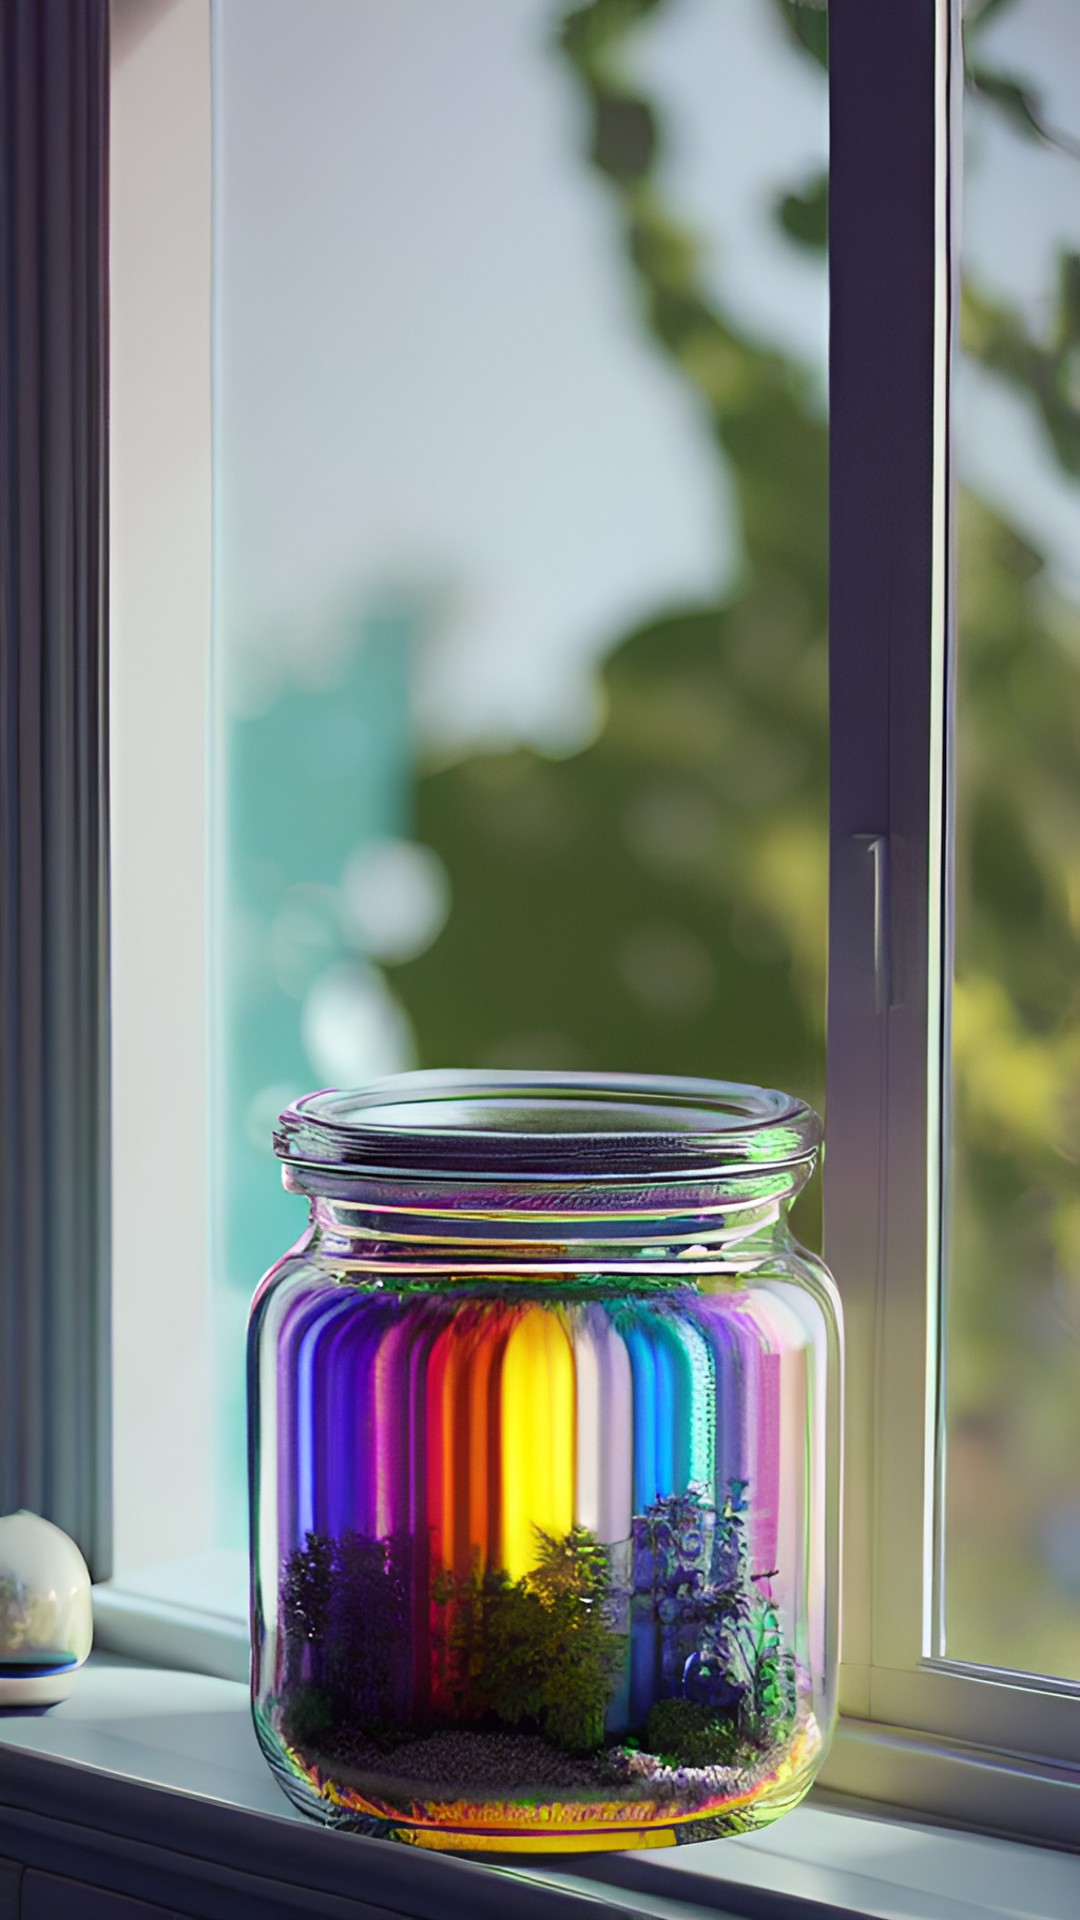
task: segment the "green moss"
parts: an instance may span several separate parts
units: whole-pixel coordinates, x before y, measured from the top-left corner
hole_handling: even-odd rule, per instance
[[[682,1696],[658,1701],[649,1712],[646,1731],[648,1748],[668,1765],[691,1767],[724,1766],[735,1763],[739,1756],[739,1735],[736,1720]]]
[[[335,1718],[331,1696],[325,1689],[313,1686],[297,1687],[289,1696],[283,1719],[283,1730],[290,1744],[303,1750],[310,1746],[318,1746],[333,1734],[335,1727]]]

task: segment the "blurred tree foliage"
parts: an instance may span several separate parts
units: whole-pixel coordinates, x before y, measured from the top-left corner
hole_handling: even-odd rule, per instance
[[[823,1097],[827,836],[827,424],[811,373],[739,326],[707,285],[700,240],[668,210],[660,184],[661,127],[634,79],[634,32],[665,0],[593,0],[564,17],[559,44],[587,109],[588,159],[609,190],[645,329],[694,397],[728,480],[742,540],[737,585],[714,603],[673,607],[614,643],[602,671],[607,717],[593,745],[562,761],[522,749],[429,770],[418,783],[416,834],[440,852],[453,879],[454,909],[435,947],[394,975],[427,1060],[705,1074],[782,1085],[820,1105]],[[1080,615],[1056,588],[1040,553],[983,501],[966,492],[959,499],[957,978],[954,1012],[953,1244],[947,1314],[950,1465],[949,1614],[965,1622],[958,1655],[1080,1675],[1080,1554],[1073,1596],[1046,1576],[1054,1516],[1064,1501],[1080,1502],[1080,1180]],[[964,287],[962,349],[1031,403],[1059,469],[1080,476],[1080,260],[1060,260],[1058,310],[1043,340],[1000,300]],[[1012,0],[992,0],[968,16],[968,85],[1023,138],[1054,139],[1031,87],[981,60],[978,35]],[[794,183],[775,213],[794,245],[823,246],[828,198],[823,177]],[[823,64],[826,14],[818,8],[772,0],[793,42]]]
[[[590,161],[611,187],[646,327],[693,393],[733,483],[744,552],[739,589],[721,602],[672,608],[615,643],[603,669],[606,720],[594,745],[556,762],[530,750],[480,756],[432,772],[418,784],[416,832],[443,856],[453,880],[454,909],[436,946],[394,976],[427,1060],[470,1059],[505,1065],[558,1065],[712,1075],[784,1085],[820,1103],[823,1096],[827,760],[825,647],[827,606],[826,430],[811,375],[737,327],[708,297],[697,239],[667,211],[656,180],[659,136],[655,113],[626,77],[623,59],[630,30],[657,6],[657,0],[600,0],[566,17],[561,46],[586,99]]]

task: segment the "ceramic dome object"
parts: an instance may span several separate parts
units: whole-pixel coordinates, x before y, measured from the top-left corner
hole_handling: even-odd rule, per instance
[[[21,1511],[0,1518],[0,1707],[50,1706],[69,1696],[92,1646],[92,1603],[90,1574],[79,1548],[60,1528],[31,1512]]]

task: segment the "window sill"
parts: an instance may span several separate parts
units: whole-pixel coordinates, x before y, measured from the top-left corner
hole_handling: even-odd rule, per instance
[[[1041,1920],[1073,1920],[1080,1909],[1080,1858],[1012,1841],[937,1828],[826,1799],[814,1799],[764,1833],[654,1853],[540,1858],[534,1863],[480,1864],[320,1830],[288,1805],[267,1770],[252,1733],[245,1688],[233,1681],[157,1668],[98,1652],[70,1700],[46,1713],[0,1715],[0,1917],[30,1910],[5,1901],[5,1871],[36,1885],[53,1875],[123,1895],[137,1904],[101,1906],[101,1914],[188,1913],[210,1920],[293,1915],[397,1915],[446,1920],[459,1911],[474,1920],[505,1920],[604,1910],[658,1916],[873,1916],[875,1920],[975,1920],[976,1915]]]
[[[150,1569],[146,1574],[96,1585],[93,1592],[94,1644],[97,1650],[122,1655],[149,1667],[173,1668],[247,1684],[250,1667],[250,1637],[247,1617],[249,1573],[247,1555],[217,1552]]]

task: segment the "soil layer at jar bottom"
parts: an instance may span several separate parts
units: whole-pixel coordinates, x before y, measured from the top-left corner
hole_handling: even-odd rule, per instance
[[[686,1766],[631,1745],[610,1744],[586,1757],[557,1752],[540,1735],[497,1728],[455,1726],[387,1745],[356,1736],[335,1743],[335,1750],[290,1744],[264,1720],[259,1737],[283,1786],[298,1806],[331,1824],[429,1847],[491,1850],[662,1845],[723,1836],[764,1826],[797,1802],[809,1786],[820,1754],[821,1736],[814,1714],[806,1710],[789,1736],[767,1750],[741,1754],[729,1765]]]

